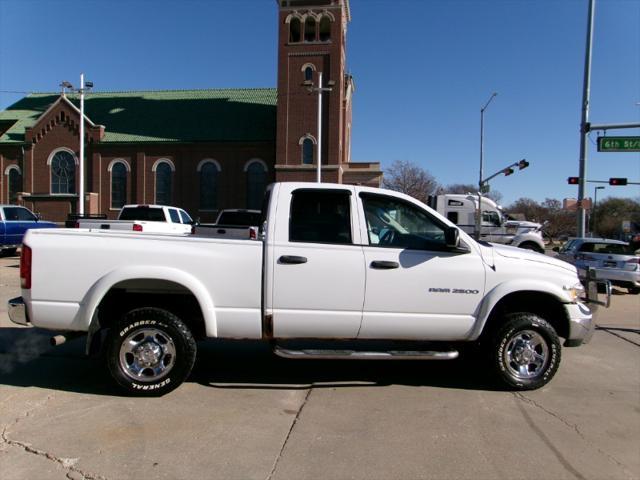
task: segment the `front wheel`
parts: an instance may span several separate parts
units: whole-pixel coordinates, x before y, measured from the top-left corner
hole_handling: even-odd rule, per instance
[[[176,316],[168,311],[156,308],[139,308],[131,311],[124,316],[110,332],[107,340],[106,361],[108,369],[117,384],[130,394],[141,396],[159,396],[169,392],[178,387],[189,375],[195,362],[197,348],[196,343],[188,327]]]
[[[504,325],[498,329],[491,343],[489,354],[494,373],[501,384],[509,388],[517,390],[530,390],[542,387],[552,379],[559,367],[561,356],[561,347],[556,331],[548,322],[533,313],[516,313],[506,315]]]
[[[640,294],[640,287],[628,287],[627,289],[629,294],[633,294],[635,295]]]

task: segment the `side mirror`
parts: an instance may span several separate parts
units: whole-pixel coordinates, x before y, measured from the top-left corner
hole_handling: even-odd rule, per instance
[[[449,248],[458,248],[460,243],[459,233],[458,228],[454,227],[447,227],[444,232],[446,246]]]
[[[41,218],[42,218],[40,213],[35,213],[36,221],[36,222],[41,220]]]
[[[556,246],[555,248],[554,246],[552,250],[555,252],[559,252],[560,248],[561,247]]]

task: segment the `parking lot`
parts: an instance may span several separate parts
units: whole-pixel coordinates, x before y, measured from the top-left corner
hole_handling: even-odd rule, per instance
[[[123,397],[114,388],[97,361],[84,358],[81,338],[57,348],[48,347],[50,333],[10,324],[6,312],[6,300],[19,294],[18,257],[0,258],[0,476],[4,479],[39,479],[214,478],[237,479],[449,479],[640,479],[640,297],[616,289],[610,309],[599,312],[598,328],[590,345],[564,350],[560,370],[552,382],[540,390],[522,393],[498,391],[484,378],[481,363],[473,359],[445,362],[292,361],[275,358],[262,343],[204,341],[199,346],[199,359],[190,381],[165,397],[149,399]]]

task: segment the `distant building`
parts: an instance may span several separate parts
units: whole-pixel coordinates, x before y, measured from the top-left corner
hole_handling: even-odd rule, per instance
[[[87,213],[104,213],[113,219],[122,205],[128,203],[156,203],[178,205],[204,221],[211,221],[221,208],[259,208],[266,185],[274,181],[316,181],[318,94],[310,93],[309,88],[318,84],[318,72],[323,72],[323,84],[333,90],[323,98],[322,181],[379,186],[382,176],[379,163],[351,163],[352,102],[355,81],[345,72],[346,52],[345,36],[350,17],[349,0],[279,0],[278,89],[227,89],[91,93],[85,96],[85,185]],[[78,95],[68,94],[30,94],[0,113],[0,203],[20,203],[59,223],[77,209],[79,177],[78,173],[80,113]]]

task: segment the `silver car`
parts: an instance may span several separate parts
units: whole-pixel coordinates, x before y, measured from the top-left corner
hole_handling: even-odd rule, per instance
[[[577,267],[579,276],[585,279],[587,268],[594,269],[596,278],[610,281],[612,285],[628,288],[629,293],[636,294],[640,293],[640,257],[632,250],[628,243],[616,240],[595,238],[574,238],[567,241],[563,246],[556,250],[558,258],[573,264]]]

